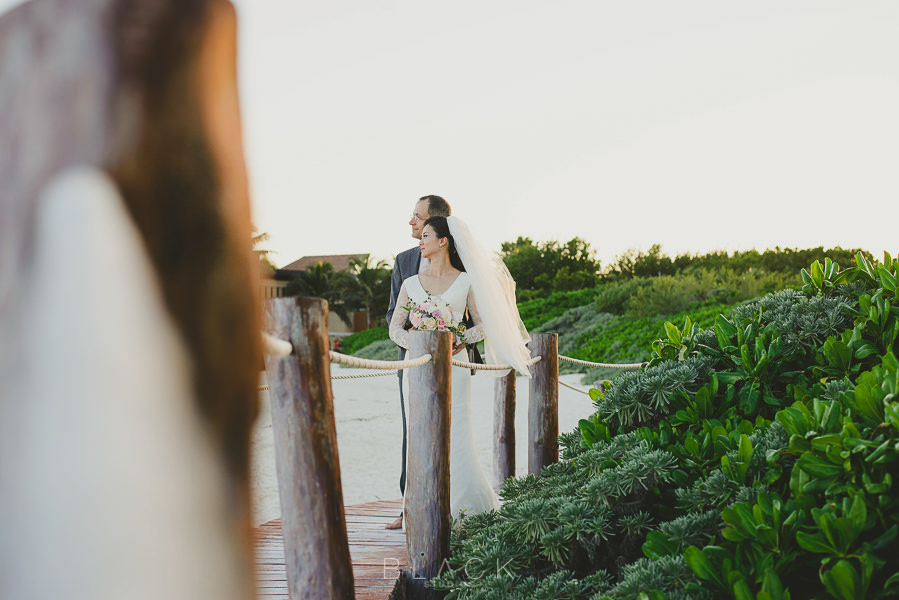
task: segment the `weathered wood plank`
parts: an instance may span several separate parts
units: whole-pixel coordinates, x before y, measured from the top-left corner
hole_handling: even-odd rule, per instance
[[[441,564],[449,555],[450,529],[450,481],[449,460],[450,442],[452,333],[444,331],[410,331],[410,353],[412,358],[431,353],[431,361],[406,373],[410,380],[409,406],[408,410],[410,448],[407,471],[405,514],[406,535],[410,570],[406,591],[410,600],[441,597],[425,583],[438,574]]]
[[[514,370],[506,375],[495,379],[494,428],[494,487],[498,489],[507,478],[515,475],[515,446],[516,442],[514,421],[516,404],[516,374]]]
[[[288,297],[267,301],[267,330],[276,336],[291,342],[296,352],[288,357],[266,356],[266,367],[270,390],[275,451],[286,556],[286,570],[291,597],[308,599],[352,599],[354,595],[353,576],[344,515],[331,382],[327,320],[327,303],[321,299]]]
[[[528,422],[529,427],[528,470],[529,474],[539,475],[543,467],[558,461],[558,334],[552,333],[533,333],[529,346],[532,357],[541,356],[541,360],[533,366],[529,389]]]
[[[404,532],[383,529],[384,524],[394,519],[402,504],[401,500],[375,502],[365,505],[345,507],[345,513],[366,514],[355,523],[348,522],[347,531],[352,561],[356,600],[386,600],[394,592],[401,569],[407,568],[408,559]],[[254,539],[256,550],[257,597],[266,600],[288,600],[288,583],[285,566],[281,521],[275,520],[256,528]]]

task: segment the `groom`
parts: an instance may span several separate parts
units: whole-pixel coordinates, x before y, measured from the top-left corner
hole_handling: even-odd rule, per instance
[[[390,301],[386,319],[389,325],[396,307],[397,299],[403,280],[417,274],[426,267],[429,261],[421,257],[420,248],[416,246],[396,255],[392,276]],[[444,198],[434,195],[428,195],[419,199],[415,205],[409,223],[412,228],[412,238],[420,239],[425,220],[433,216],[449,217],[451,213],[450,205]],[[403,429],[402,454],[400,485],[401,492],[405,494],[406,470],[407,438],[406,417],[403,396],[403,370],[398,370],[400,402]],[[480,355],[473,345],[468,347],[470,358],[473,362],[482,362]],[[402,525],[402,513],[399,518],[387,525],[386,529],[399,529]],[[404,349],[399,348],[399,359],[403,358]],[[466,313],[465,325],[471,325]]]

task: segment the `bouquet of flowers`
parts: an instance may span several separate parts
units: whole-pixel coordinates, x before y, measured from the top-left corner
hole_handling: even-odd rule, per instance
[[[433,298],[429,293],[425,302],[418,303],[411,301],[405,306],[409,311],[409,319],[414,329],[425,330],[440,330],[453,332],[460,341],[467,328],[462,321],[463,315],[457,314],[449,304],[439,298]]]

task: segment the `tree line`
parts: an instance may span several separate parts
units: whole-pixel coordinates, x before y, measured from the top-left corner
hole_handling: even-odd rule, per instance
[[[562,243],[556,241],[536,242],[526,237],[519,237],[516,241],[502,243],[500,254],[517,284],[521,297],[533,297],[539,292],[567,291],[594,287],[600,284],[639,278],[698,273],[702,271],[728,269],[736,273],[754,272],[769,273],[795,273],[816,260],[823,261],[826,255],[843,266],[854,264],[856,253],[860,252],[871,261],[871,253],[860,249],[824,248],[797,249],[776,247],[762,251],[754,250],[729,252],[720,250],[701,254],[680,254],[672,258],[663,252],[660,244],[654,244],[646,251],[631,249],[621,254],[604,269],[588,242],[578,237]]]
[[[526,236],[501,244],[500,255],[517,284],[519,301],[555,292],[594,288],[602,284],[652,277],[682,275],[727,269],[734,273],[796,273],[804,266],[827,256],[842,265],[854,264],[856,252],[861,252],[869,260],[873,260],[870,253],[860,249],[825,248],[821,246],[808,249],[780,248],[729,252],[720,250],[701,254],[678,254],[672,258],[663,252],[660,244],[654,244],[647,250],[629,249],[604,268],[587,241],[578,236],[566,242],[550,241],[536,242]],[[337,271],[328,263],[318,263],[295,275],[285,290],[285,294],[321,297],[328,300],[331,312],[349,325],[351,312],[368,311],[371,326],[386,326],[384,320],[389,302],[391,268],[388,261],[369,258],[364,260],[353,259],[347,271]],[[258,251],[262,262],[268,261],[266,251]],[[265,241],[266,235],[261,233],[253,242]]]

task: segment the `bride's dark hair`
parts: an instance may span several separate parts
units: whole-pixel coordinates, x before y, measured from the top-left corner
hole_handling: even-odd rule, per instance
[[[448,239],[448,251],[451,265],[462,272],[466,270],[458,253],[455,246],[455,241],[450,232],[446,217],[438,216],[434,216],[427,219],[421,229],[430,225],[439,239]]]

